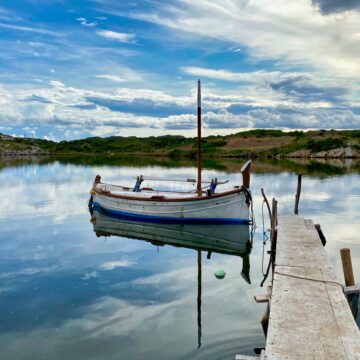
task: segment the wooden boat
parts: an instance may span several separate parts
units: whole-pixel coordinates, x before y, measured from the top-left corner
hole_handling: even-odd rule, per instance
[[[101,176],[97,175],[93,184],[89,205],[96,208],[100,208],[111,214],[123,217],[125,219],[150,222],[183,223],[190,223],[203,224],[207,223],[228,224],[247,224],[251,223],[250,214],[251,197],[250,188],[250,170],[251,160],[247,161],[240,170],[243,177],[243,184],[220,192],[215,192],[216,187],[227,183],[227,181],[219,181],[215,179],[203,183],[201,177],[201,98],[200,81],[198,81],[198,105],[197,109],[198,119],[198,133],[197,140],[198,156],[198,174],[197,181],[189,179],[184,181],[197,183],[197,192],[161,191],[150,188],[141,188],[142,181],[147,179],[142,176],[138,176],[134,188],[104,183],[101,180]]]

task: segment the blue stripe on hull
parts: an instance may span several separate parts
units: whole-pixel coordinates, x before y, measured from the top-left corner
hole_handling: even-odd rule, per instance
[[[98,203],[94,201],[93,206],[94,209],[103,211],[106,213],[116,217],[120,219],[137,221],[144,222],[162,223],[175,224],[185,224],[183,223],[192,224],[250,224],[250,219],[224,218],[178,218],[137,214],[110,209],[104,208]]]

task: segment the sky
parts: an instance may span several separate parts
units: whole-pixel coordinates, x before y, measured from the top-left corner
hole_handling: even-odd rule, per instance
[[[168,134],[196,136],[196,81],[201,78],[202,91],[203,133],[207,135],[232,133],[251,128],[304,129],[354,129],[360,126],[360,0],[142,0],[0,0],[0,132],[11,135],[49,139],[57,141],[96,136],[155,136]]]

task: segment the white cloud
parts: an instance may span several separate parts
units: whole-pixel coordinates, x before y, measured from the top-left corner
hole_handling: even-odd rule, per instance
[[[60,81],[56,80],[51,80],[49,81],[50,85],[51,85],[56,88],[62,88],[66,86]]]
[[[13,11],[9,11],[9,10],[2,7],[0,7],[0,20],[2,21],[11,22],[18,21],[22,21],[23,19],[15,13]]]
[[[84,280],[90,280],[92,278],[96,278],[98,276],[98,272],[96,271],[92,271],[92,272],[84,274],[85,275],[81,278]]]
[[[108,30],[99,30],[95,32],[97,33],[97,34],[108,39],[109,39],[124,43],[133,43],[135,40],[135,35],[133,34],[117,32],[112,31]]]
[[[0,87],[0,103],[3,126],[27,125],[32,127],[46,125],[52,126],[52,135],[46,134],[50,138],[72,138],[87,135],[101,136],[118,135],[132,135],[143,136],[158,135],[164,132],[169,133],[193,135],[193,130],[196,126],[195,111],[195,82],[192,90],[182,96],[175,96],[162,91],[144,88],[121,87],[109,90],[94,90],[71,87],[57,80],[47,82],[34,83],[33,87],[11,84]],[[325,79],[312,83],[313,78],[300,74],[301,84],[305,86],[305,90],[320,91],[320,98],[308,101],[306,91],[304,97],[301,92],[298,99],[294,94],[300,91],[297,73],[258,72],[252,73],[235,73],[225,72],[254,82],[244,87],[239,86],[236,91],[232,89],[224,90],[203,87],[203,125],[205,130],[219,133],[236,131],[248,128],[270,128],[277,127],[287,129],[325,128],[356,128],[360,122],[360,117],[350,107],[333,105],[331,100],[323,99],[320,86]],[[101,74],[100,78],[116,80],[117,75]],[[267,78],[279,86],[280,90],[271,87]],[[282,86],[288,90],[282,92]],[[291,86],[289,91],[285,86]]]
[[[120,76],[115,75],[105,74],[100,74],[102,75],[97,75],[94,77],[106,79],[111,81],[118,82],[123,83],[121,82],[125,82],[128,80],[118,77]]]
[[[0,28],[4,28],[8,29],[21,31],[38,33],[47,35],[58,36],[62,35],[62,34],[58,32],[52,31],[46,29],[42,29],[37,27],[32,27],[16,25],[8,24],[4,23],[0,23]]]
[[[136,261],[127,259],[124,259],[120,261],[114,261],[106,262],[100,265],[100,268],[103,270],[109,271],[115,269],[119,267],[130,267],[136,264]]]
[[[97,22],[89,22],[86,18],[82,17],[80,17],[75,20],[79,21],[82,26],[89,27],[93,27],[97,26]]]
[[[270,72],[263,70],[252,72],[234,72],[222,69],[212,69],[200,67],[182,67],[181,69],[184,73],[195,76],[200,77],[212,78],[214,79],[240,82],[238,81],[249,82],[255,82],[261,80],[266,80],[268,81],[278,79],[282,77],[286,76],[286,74],[279,71],[274,71]],[[291,73],[292,77],[298,74],[296,73]]]
[[[163,5],[152,12],[128,12],[127,16],[162,25],[182,33],[189,32],[196,35],[200,38],[213,38],[223,42],[229,42],[244,49],[255,59],[263,60],[268,59],[278,61],[284,66],[311,66],[323,72],[360,78],[360,64],[357,60],[360,55],[359,33],[360,12],[352,11],[341,14],[331,14],[324,16],[311,5],[311,1],[283,0],[229,0],[225,3],[220,0],[209,1],[205,0],[177,0],[169,5]],[[112,14],[116,15],[116,9]],[[124,12],[118,15],[124,16]]]

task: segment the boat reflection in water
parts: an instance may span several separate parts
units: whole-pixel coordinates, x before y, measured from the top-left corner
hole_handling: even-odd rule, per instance
[[[211,259],[212,252],[238,256],[242,259],[242,266],[241,275],[246,282],[250,284],[250,265],[249,256],[252,248],[253,228],[249,225],[213,225],[167,224],[130,221],[105,212],[98,208],[94,209],[90,208],[92,222],[94,231],[98,237],[117,236],[146,241],[156,246],[173,245],[171,246],[193,249],[197,251],[198,278],[197,311],[198,339],[198,349],[201,345],[201,301],[202,279],[202,262],[201,251],[207,252],[207,259]]]

